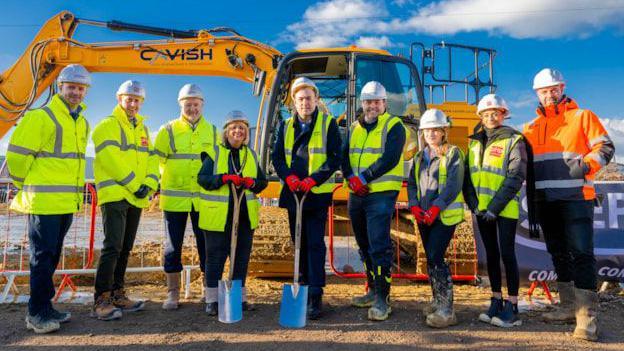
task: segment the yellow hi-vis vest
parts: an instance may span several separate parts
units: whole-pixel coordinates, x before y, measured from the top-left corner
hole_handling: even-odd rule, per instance
[[[194,130],[188,122],[181,117],[168,123],[161,128],[157,135],[154,148],[160,159],[161,187],[159,203],[161,210],[176,212],[189,212],[193,207],[197,212],[199,208],[199,196],[201,188],[197,182],[197,177],[202,165],[200,154],[204,152],[211,152],[220,138],[215,127],[201,116]]]
[[[482,153],[482,144],[475,140],[471,140],[469,147],[469,169],[472,182],[478,197],[478,209],[482,211],[486,210],[498,190],[502,185],[505,179],[509,161],[510,152],[512,148],[522,137],[521,135],[515,135],[514,137],[499,139],[493,142]],[[512,219],[519,219],[519,192],[505,207],[499,214],[499,216]],[[480,158],[483,153],[483,159]]]
[[[399,124],[404,128],[400,119],[386,112],[379,116],[376,127],[369,132],[356,121],[351,125],[349,140],[349,158],[351,167],[355,176],[357,176],[364,171],[382,156],[384,151],[388,132],[394,125]],[[393,190],[400,191],[404,175],[404,162],[403,153],[401,153],[401,157],[395,167],[380,177],[371,181],[367,184],[371,193]]]
[[[219,189],[209,191],[201,188],[199,210],[200,214],[199,221],[199,227],[204,230],[210,231],[223,232],[228,218],[230,188],[230,184],[223,184]],[[243,146],[238,153],[241,161],[242,171],[241,177],[246,177],[257,178],[258,172],[258,166],[257,157],[254,151],[247,146]],[[230,158],[230,149],[226,148],[223,144],[219,143],[210,154],[214,161],[213,174],[228,174],[228,165]],[[249,190],[245,190],[244,193],[251,229],[255,229],[258,225],[260,204],[254,193]]]
[[[440,219],[443,224],[448,226],[460,223],[464,220],[464,199],[461,190],[452,203],[447,206],[440,214]],[[447,183],[447,175],[448,161],[453,158],[446,155],[441,155],[440,157],[438,175],[438,195],[442,192]],[[417,188],[417,199],[420,200],[421,196],[419,181],[420,167],[423,155],[423,151],[419,151],[415,156],[414,161],[415,170],[414,171]],[[450,145],[447,154],[451,157],[455,152],[459,152],[461,161],[463,163],[464,157],[463,153],[458,147]]]
[[[135,207],[146,208],[150,205],[148,197],[139,200],[134,194],[142,184],[149,186],[152,190],[156,190],[158,186],[158,156],[154,153],[147,127],[143,123],[144,117],[136,114],[137,126],[132,125],[123,109],[118,104],[110,116],[103,119],[94,129],[92,137],[95,148],[94,172],[99,206],[114,201],[126,200]]]
[[[67,106],[58,95],[54,95],[45,107],[27,112],[14,131],[8,146],[6,158],[10,175],[19,191],[9,207],[13,210],[22,213],[51,215],[52,214],[67,214],[79,211],[83,202],[83,195],[85,171],[85,153],[89,129],[88,122],[82,114],[86,106],[80,104],[81,112],[76,120],[71,117]]]
[[[333,116],[324,114],[319,111],[317,115],[316,119],[308,145],[308,176],[317,171],[327,160],[327,135],[332,117]],[[292,160],[292,154],[295,138],[295,130],[294,125],[296,116],[292,116],[285,121],[284,134],[284,148],[286,165],[290,168]],[[332,193],[334,186],[333,175],[325,183],[312,187],[311,192],[316,194],[325,193]]]

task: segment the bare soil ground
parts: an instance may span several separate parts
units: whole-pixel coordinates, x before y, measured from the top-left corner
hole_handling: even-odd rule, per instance
[[[484,309],[489,297],[489,290],[469,285],[456,285],[456,309],[460,325],[442,330],[432,330],[425,325],[422,310],[429,298],[429,286],[423,283],[397,282],[392,291],[393,313],[388,321],[376,323],[366,320],[366,309],[356,309],[349,306],[349,298],[363,291],[363,282],[330,277],[326,290],[324,319],[310,322],[303,330],[285,330],[278,325],[279,304],[283,280],[250,279],[248,286],[252,301],[256,303],[257,310],[245,314],[243,321],[230,325],[219,323],[216,317],[206,316],[197,295],[190,299],[177,311],[165,312],[160,306],[165,296],[165,285],[137,285],[129,288],[131,296],[150,298],[145,311],[125,315],[121,320],[109,322],[96,321],[88,316],[90,306],[68,304],[57,307],[73,312],[72,322],[63,325],[60,331],[52,334],[38,335],[26,330],[24,323],[26,305],[0,305],[0,345],[2,350],[252,350],[374,350],[397,351],[422,349],[443,350],[624,350],[624,295],[620,292],[612,292],[601,296],[600,317],[601,343],[592,343],[571,339],[572,325],[552,325],[541,322],[538,311],[522,313],[523,325],[513,329],[505,330],[479,322],[476,317]],[[199,281],[194,281],[193,288],[195,295],[199,294]],[[520,292],[526,294],[526,288]]]

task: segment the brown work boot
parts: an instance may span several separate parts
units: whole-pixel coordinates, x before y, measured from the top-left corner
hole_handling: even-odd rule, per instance
[[[141,300],[134,301],[128,298],[123,288],[112,291],[112,302],[115,307],[120,308],[124,312],[132,312],[139,311],[143,309],[145,305],[145,301]]]
[[[168,291],[167,298],[164,302],[162,306],[163,310],[174,310],[179,307],[180,287],[180,273],[166,273],[167,285]]]
[[[545,313],[541,316],[545,322],[558,322],[560,323],[564,322],[572,323],[575,319],[574,302],[575,298],[574,289],[574,282],[557,282],[559,293],[560,302],[554,311]]]
[[[598,341],[597,318],[597,311],[599,300],[598,294],[595,291],[583,289],[575,289],[576,305],[575,315],[576,319],[576,327],[573,334],[573,337],[580,339],[591,341]]]
[[[111,292],[106,292],[94,298],[95,299],[91,314],[91,317],[106,321],[122,318],[122,309],[115,307],[112,303]]]

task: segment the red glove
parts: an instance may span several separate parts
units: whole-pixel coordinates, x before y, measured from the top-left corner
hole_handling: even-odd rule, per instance
[[[432,225],[435,220],[438,216],[440,212],[440,208],[437,206],[433,205],[425,214],[424,223],[428,225]]]
[[[299,186],[299,190],[305,193],[310,191],[312,187],[316,186],[317,183],[316,182],[313,178],[309,177],[308,177],[301,181],[301,182]]]
[[[364,185],[361,180],[358,176],[351,176],[349,179],[349,188],[357,194],[355,195],[361,196],[365,196],[368,194],[369,190],[368,186]]]
[[[240,187],[241,186],[243,181],[241,177],[237,175],[233,174],[225,174],[223,175],[222,176],[222,180],[223,184],[226,184],[231,183],[238,187]]]
[[[296,175],[292,174],[293,175],[289,175],[286,179],[286,183],[290,190],[290,191],[294,193],[294,192],[299,191],[300,185],[301,185],[301,181]]]
[[[249,189],[254,186],[255,182],[253,178],[249,177],[245,177],[243,178],[242,179],[242,184],[245,189]]]
[[[411,205],[410,210],[415,219],[417,223],[424,223],[425,217],[425,212],[421,207],[417,206],[412,206]]]

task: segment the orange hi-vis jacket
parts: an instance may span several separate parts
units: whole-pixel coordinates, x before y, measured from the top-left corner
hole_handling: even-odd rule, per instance
[[[593,200],[595,196],[595,190],[593,184],[595,176],[599,169],[608,164],[615,152],[614,145],[596,114],[589,110],[579,108],[575,101],[564,96],[561,102],[556,105],[545,107],[540,106],[537,110],[537,118],[525,125],[524,135],[533,150],[536,198],[543,201],[554,201]]]

